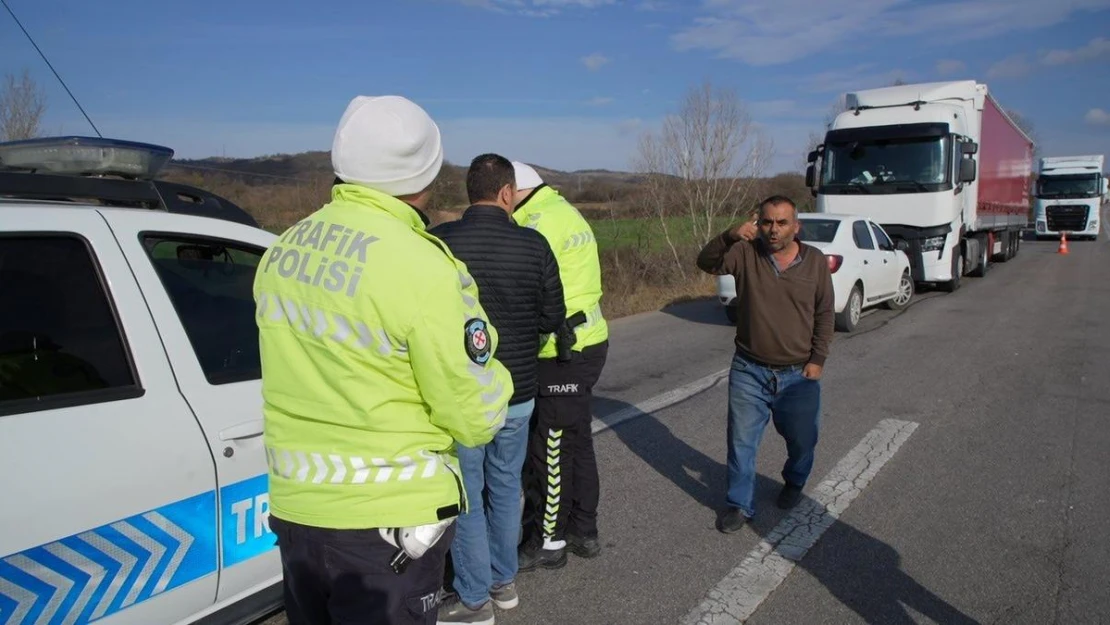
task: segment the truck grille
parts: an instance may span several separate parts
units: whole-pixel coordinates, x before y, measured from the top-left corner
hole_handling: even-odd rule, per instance
[[[1082,205],[1058,205],[1046,207],[1047,227],[1049,231],[1085,231],[1087,226],[1089,207]]]

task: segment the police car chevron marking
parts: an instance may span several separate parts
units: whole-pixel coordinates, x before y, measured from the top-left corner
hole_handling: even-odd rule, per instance
[[[13,625],[35,623],[87,623],[115,613],[214,572],[217,567],[215,491],[211,491],[0,559],[0,622]]]
[[[33,623],[79,624],[94,622],[217,571],[218,547],[225,568],[263,554],[277,547],[269,527],[268,475],[264,474],[220,488],[222,540],[217,546],[216,492],[211,491],[39,546],[0,559],[0,625],[21,625]]]

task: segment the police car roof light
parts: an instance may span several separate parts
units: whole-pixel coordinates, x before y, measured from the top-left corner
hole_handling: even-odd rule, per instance
[[[0,143],[0,169],[9,169],[66,175],[114,175],[149,180],[154,179],[175,154],[171,148],[151,144],[93,137],[69,136],[65,137],[52,137]]]

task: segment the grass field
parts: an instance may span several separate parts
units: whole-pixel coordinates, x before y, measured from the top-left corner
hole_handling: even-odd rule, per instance
[[[652,251],[660,251],[668,249],[662,222],[657,218],[620,218],[594,217],[588,216],[600,249],[605,250],[632,247]],[[680,247],[696,245],[700,246],[701,241],[695,241],[694,229],[690,219],[686,217],[668,217],[666,223],[666,227],[674,244]],[[715,221],[710,231],[715,234],[730,225],[725,219]]]

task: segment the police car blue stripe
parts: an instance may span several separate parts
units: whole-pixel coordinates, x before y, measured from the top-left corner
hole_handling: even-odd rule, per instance
[[[211,491],[163,507],[5,557],[0,563],[0,623],[15,625],[34,623],[87,623],[109,615],[212,573],[217,570],[216,517],[216,493]]]
[[[0,559],[0,625],[21,625],[33,623],[78,624],[93,622],[215,572],[220,559],[225,568],[274,550],[275,542],[265,520],[268,513],[268,474],[263,474],[221,488],[219,512],[214,490],[17,553]],[[217,515],[223,538],[217,536]]]

